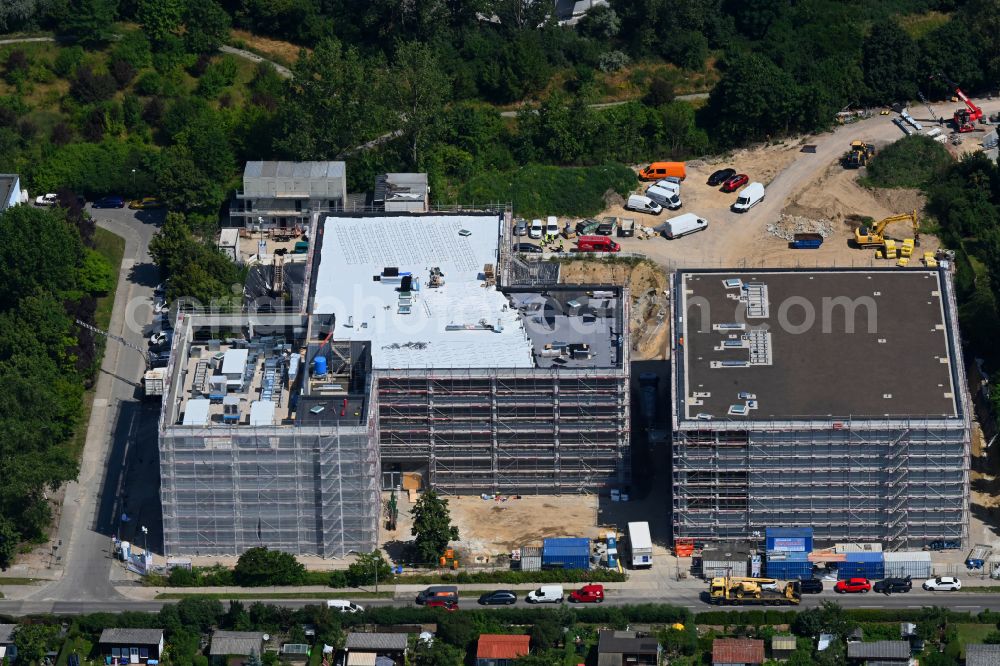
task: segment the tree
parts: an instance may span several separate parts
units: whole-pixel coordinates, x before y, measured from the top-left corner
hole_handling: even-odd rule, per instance
[[[80,44],[90,47],[102,45],[110,41],[113,37],[118,4],[118,0],[68,0],[66,11],[60,22],[60,26],[67,35]]]
[[[227,41],[231,21],[229,15],[215,0],[189,0],[186,8],[185,21],[185,33],[184,38],[189,52],[200,54],[214,53],[220,45]]]
[[[76,99],[85,104],[89,104],[110,99],[115,93],[117,89],[116,81],[110,74],[94,72],[89,66],[82,65],[78,67],[70,86],[70,92]]]
[[[17,649],[18,662],[23,662],[27,664],[37,664],[41,662],[49,648],[49,643],[54,639],[58,632],[58,627],[49,625],[37,624],[18,624],[13,633],[14,644]]]
[[[877,104],[884,104],[912,99],[915,95],[919,54],[915,43],[903,29],[893,20],[887,20],[875,24],[863,44],[863,62],[864,80],[868,88],[868,101]]]
[[[295,585],[301,583],[305,574],[305,568],[292,554],[271,550],[265,547],[256,547],[248,550],[241,555],[234,570],[234,576],[238,585],[253,587],[271,585]]]
[[[377,138],[387,131],[398,129],[398,121],[390,123],[385,101],[383,67],[364,58],[356,48],[344,48],[337,40],[323,40],[312,53],[300,58],[293,67],[294,78],[288,85],[280,115],[284,122],[281,138],[277,141],[278,147],[299,160],[328,160],[342,155],[360,145]]]
[[[726,146],[744,145],[784,133],[796,127],[796,112],[800,102],[798,87],[790,75],[780,69],[769,59],[760,55],[750,54],[737,56],[729,65],[719,82],[712,90],[706,110],[707,115],[715,125],[720,142]]]
[[[17,551],[18,543],[20,539],[20,534],[15,527],[12,521],[4,516],[0,515],[0,571],[4,570],[12,564]]]
[[[414,651],[414,666],[462,666],[464,654],[461,650],[446,643],[442,640],[435,640],[429,641],[419,640],[416,645]]]
[[[142,26],[145,33],[153,43],[161,46],[167,42],[168,38],[179,29],[183,19],[185,8],[185,0],[138,0],[137,19]]]
[[[478,637],[480,631],[471,615],[464,613],[444,613],[438,624],[437,638],[441,640],[464,650]]]
[[[347,584],[353,587],[359,587],[374,584],[375,582],[390,583],[393,577],[392,567],[385,559],[380,550],[376,550],[371,553],[360,554],[355,562],[348,566],[346,577]]]
[[[439,497],[436,491],[430,490],[422,495],[412,510],[413,522],[411,532],[416,538],[415,547],[421,562],[433,562],[443,555],[449,542],[460,538],[458,528],[451,524],[448,506],[448,500]]]
[[[216,626],[224,615],[222,603],[215,599],[193,598],[186,598],[177,603],[177,609],[179,620],[185,628],[203,633]]]
[[[530,633],[532,647],[537,650],[545,650],[556,646],[563,636],[562,628],[554,618],[546,616],[538,618],[531,628]]]
[[[223,619],[223,625],[231,630],[240,631],[248,631],[252,629],[252,625],[249,614],[246,609],[243,603],[237,600],[231,600],[227,611]]]
[[[392,107],[399,111],[404,136],[409,144],[410,164],[414,170],[421,170],[423,153],[440,132],[443,107],[451,94],[449,81],[440,67],[436,55],[428,45],[416,41],[401,45],[397,52],[391,80]]]

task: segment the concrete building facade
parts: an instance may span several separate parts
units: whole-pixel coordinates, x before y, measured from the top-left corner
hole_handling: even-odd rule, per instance
[[[314,213],[341,210],[347,198],[345,162],[336,161],[316,162],[252,161],[246,163],[243,178],[243,191],[237,191],[230,204],[230,220],[233,225],[255,230],[308,228]]]
[[[883,541],[891,548],[919,547],[934,539],[965,539],[968,535],[970,404],[961,357],[954,293],[947,270],[677,271],[673,286],[673,535],[711,541],[756,539],[768,527],[813,527],[816,543],[840,541]]]

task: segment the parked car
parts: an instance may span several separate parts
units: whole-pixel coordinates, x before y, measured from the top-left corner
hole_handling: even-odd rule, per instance
[[[528,231],[527,221],[523,219],[518,219],[515,224],[515,228],[514,233],[518,236],[522,236],[527,235]]]
[[[961,541],[957,540],[936,540],[927,545],[927,549],[933,551],[938,551],[956,549],[962,549]]]
[[[724,192],[734,192],[748,183],[750,178],[745,174],[737,174],[732,176],[723,183],[721,189]]]
[[[871,589],[871,585],[868,579],[864,578],[849,578],[851,579],[839,580],[833,589],[838,593],[868,593]]]
[[[713,172],[708,179],[707,184],[711,186],[719,186],[736,174],[735,169],[729,168],[725,168]]]
[[[143,210],[161,208],[165,207],[165,203],[154,197],[145,197],[141,199],[132,200],[129,204],[129,208],[135,210]]]
[[[909,592],[912,588],[912,579],[908,576],[901,578],[889,578],[882,580],[876,582],[873,587],[874,591],[878,593],[888,594],[895,593],[904,593]]]
[[[923,589],[931,591],[956,591],[960,590],[962,586],[961,582],[958,578],[949,576],[941,576],[927,580],[923,584]]]
[[[536,245],[529,243],[521,242],[523,243],[516,243],[514,246],[514,251],[522,253],[539,253],[543,252],[542,248]]]
[[[426,605],[429,601],[441,599],[453,601],[457,603],[458,599],[458,590],[457,586],[451,585],[436,585],[426,588],[419,592],[415,600],[418,605]]]
[[[625,208],[628,210],[656,215],[662,213],[662,207],[650,198],[642,195],[633,194],[629,196]]]
[[[570,602],[583,603],[603,603],[605,595],[603,584],[588,584],[570,593],[569,598]]]
[[[161,346],[168,345],[172,338],[172,330],[163,330],[152,334],[148,342],[153,346]]]
[[[530,226],[529,233],[529,238],[536,239],[541,239],[543,235],[544,227],[541,219],[533,219]]]
[[[823,581],[821,579],[813,578],[808,579],[804,579],[800,581],[800,591],[804,594],[816,594],[821,593],[824,589]]]
[[[457,600],[436,598],[427,601],[424,605],[429,608],[440,608],[446,611],[451,612],[457,611],[459,608]]]
[[[119,196],[106,196],[94,201],[91,208],[124,208],[125,204],[124,198]]]
[[[564,591],[562,585],[543,585],[527,594],[526,601],[529,603],[562,603],[564,600]]]
[[[164,352],[157,353],[150,355],[150,368],[162,368],[167,366],[170,358],[170,354],[169,350]]]
[[[483,594],[479,598],[478,603],[481,605],[511,605],[515,604],[517,600],[517,596],[513,591],[507,590],[497,590]]]
[[[738,213],[746,212],[764,199],[765,195],[765,189],[764,185],[758,182],[750,183],[750,184],[741,190],[738,195],[737,201],[732,205],[731,210]]]
[[[546,221],[545,234],[552,237],[559,236],[560,230],[558,223],[558,218],[555,216],[548,216]]]
[[[55,206],[58,202],[58,195],[54,193],[49,193],[36,197],[33,205],[40,206]]]

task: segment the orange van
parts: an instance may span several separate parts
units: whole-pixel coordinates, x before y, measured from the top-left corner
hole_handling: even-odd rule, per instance
[[[654,181],[670,177],[674,177],[683,180],[686,176],[685,162],[655,162],[638,171],[640,179],[648,181]]]

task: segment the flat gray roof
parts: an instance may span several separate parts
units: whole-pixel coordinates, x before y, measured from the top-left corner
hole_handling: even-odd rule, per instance
[[[263,177],[306,178],[313,179],[336,178],[343,178],[345,171],[345,163],[341,161],[307,161],[303,162],[285,161],[248,161],[245,166],[244,177],[256,178]]]
[[[943,273],[934,270],[896,269],[889,270],[753,271],[680,271],[675,275],[676,390],[680,419],[754,420],[758,421],[832,418],[955,418],[959,413],[954,363],[958,353],[952,336],[955,313],[951,312]]]

